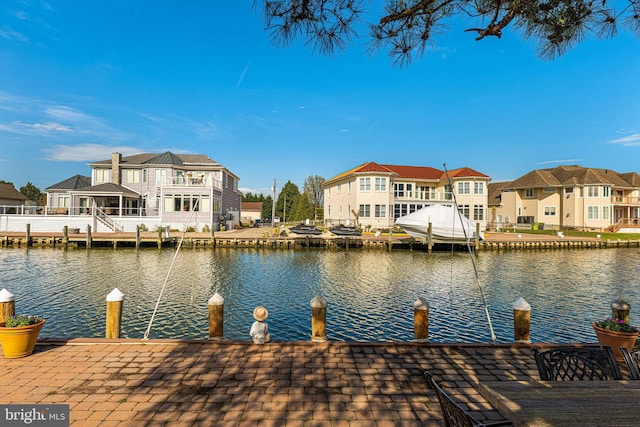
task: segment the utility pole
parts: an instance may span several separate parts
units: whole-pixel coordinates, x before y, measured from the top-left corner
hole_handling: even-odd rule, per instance
[[[275,199],[276,191],[276,179],[274,179],[273,190],[272,210],[271,225],[272,229],[274,225],[275,211],[276,197]]]

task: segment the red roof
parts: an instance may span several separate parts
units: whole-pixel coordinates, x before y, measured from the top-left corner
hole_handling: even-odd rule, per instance
[[[385,165],[372,162],[368,162],[340,174],[326,181],[325,185],[331,182],[357,173],[376,172],[391,174],[395,174],[398,178],[411,179],[417,179],[438,181],[446,178],[446,173],[442,170],[430,167],[416,166],[390,165]],[[467,167],[463,167],[449,171],[449,176],[453,178],[474,177],[489,178],[488,176]]]
[[[262,202],[241,202],[241,210],[244,211],[262,211]]]

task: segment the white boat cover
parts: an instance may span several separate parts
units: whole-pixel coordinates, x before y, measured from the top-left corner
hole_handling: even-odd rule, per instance
[[[466,238],[475,239],[475,233],[476,227],[474,223],[464,216],[459,214],[455,208],[451,206],[439,205],[431,205],[399,218],[395,220],[395,224],[402,228],[410,235],[415,238],[428,238],[428,227],[431,222],[432,228],[432,235],[434,239],[442,240],[465,241]],[[484,234],[480,232],[480,239],[484,239]]]

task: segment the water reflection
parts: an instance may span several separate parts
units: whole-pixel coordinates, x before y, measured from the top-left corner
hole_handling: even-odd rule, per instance
[[[238,249],[199,250],[183,249],[178,256],[161,302],[150,334],[152,338],[206,338],[208,334],[206,302],[216,291],[225,298],[224,334],[227,339],[247,339],[255,305],[265,305],[271,314],[267,322],[275,340],[308,340],[310,335],[310,301],[318,292],[328,299],[327,332],[329,340],[356,341],[410,341],[413,337],[413,302],[421,295],[430,302],[430,335],[433,342],[490,342],[490,332],[469,255],[462,253],[436,253],[429,257],[423,252],[341,251],[262,251]],[[0,253],[0,285],[16,294],[16,312],[44,315],[49,319],[41,335],[48,337],[100,337],[104,335],[105,297],[116,286],[125,294],[122,336],[140,339],[145,332],[174,255],[172,250],[97,250],[3,249]],[[610,301],[621,296],[632,305],[631,321],[637,324],[638,290],[635,281],[640,272],[637,249],[610,249],[605,250],[520,251],[497,253],[481,253],[476,262],[497,337],[500,342],[513,341],[512,302],[523,296],[532,306],[532,340],[554,342],[595,342],[595,337],[590,325],[592,321],[610,315]]]

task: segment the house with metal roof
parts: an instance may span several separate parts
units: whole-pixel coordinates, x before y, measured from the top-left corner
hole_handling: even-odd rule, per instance
[[[573,165],[532,171],[513,181],[501,185],[495,196],[495,202],[490,221],[508,226],[524,227],[535,226],[560,230],[564,229],[609,230],[617,232],[638,227],[638,220],[640,216],[640,175],[634,172],[621,173],[608,169],[589,168]]]
[[[165,227],[182,230],[192,228],[199,231],[206,228],[217,230],[222,226],[229,227],[239,224],[241,196],[238,186],[239,178],[222,165],[205,155],[179,154],[167,152],[160,154],[146,153],[129,156],[113,153],[111,159],[90,163],[91,177],[77,175],[46,188],[48,202],[46,215],[63,215],[76,220],[73,224],[78,225],[78,218],[82,219],[96,231],[134,231],[139,224],[151,229]]]
[[[484,229],[486,225],[487,201],[487,187],[490,177],[467,167],[446,171],[430,167],[380,164],[373,162],[368,162],[340,174],[324,182],[324,216],[326,225],[343,224],[356,224],[362,227],[375,229],[392,227],[396,219],[427,206],[438,204],[453,206],[455,197],[458,208],[465,216]]]

